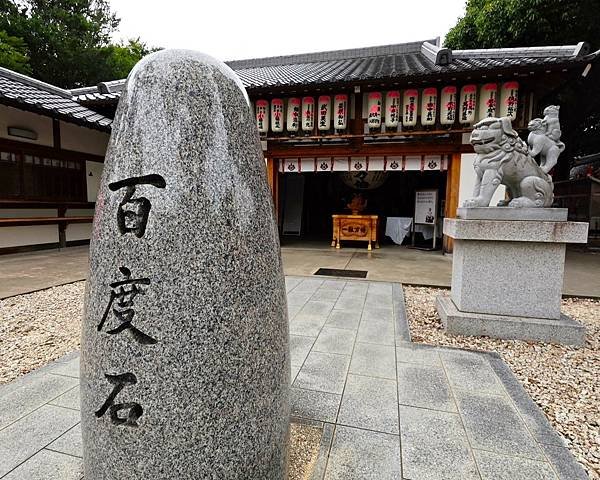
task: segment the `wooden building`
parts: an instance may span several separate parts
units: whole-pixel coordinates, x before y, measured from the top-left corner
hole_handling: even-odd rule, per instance
[[[583,81],[600,53],[590,53],[586,43],[571,46],[452,51],[439,46],[439,41],[431,40],[396,45],[226,62],[239,76],[248,92],[256,118],[282,234],[330,242],[332,234],[332,215],[348,213],[347,206],[358,192],[366,202],[365,213],[378,216],[380,240],[388,218],[410,219],[414,217],[417,191],[436,191],[433,216],[439,226],[443,217],[454,217],[458,204],[471,195],[474,182],[472,165],[474,154],[468,140],[473,123],[488,116],[511,116],[514,126],[524,136],[529,119],[539,116],[546,105],[559,102],[561,88]],[[71,91],[73,102],[105,118],[112,118],[125,80],[117,80]],[[561,117],[578,114],[561,104]],[[449,239],[443,239],[444,251],[452,251]],[[427,238],[427,225],[415,229]],[[0,104],[7,98],[0,86]],[[6,199],[5,192],[0,191],[0,199]]]

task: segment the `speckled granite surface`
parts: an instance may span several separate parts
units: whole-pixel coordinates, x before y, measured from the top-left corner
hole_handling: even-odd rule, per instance
[[[90,269],[82,340],[81,405],[86,480],[173,479],[287,479],[287,447],[289,408],[289,345],[285,290],[278,239],[259,140],[243,89],[234,73],[219,62],[195,52],[166,50],[145,58],[132,71],[116,115],[97,204],[90,255]]]

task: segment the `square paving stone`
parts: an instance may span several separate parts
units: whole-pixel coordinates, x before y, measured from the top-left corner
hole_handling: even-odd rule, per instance
[[[451,386],[471,391],[501,395],[506,395],[506,391],[491,367],[485,356],[473,352],[454,350],[440,349],[439,353],[446,370]]]
[[[338,394],[342,394],[350,361],[350,356],[336,354],[316,352],[312,351],[308,356],[299,372],[293,385],[294,387],[320,391]]]
[[[83,459],[48,450],[42,450],[4,477],[3,480],[80,480],[83,476]]]
[[[331,301],[335,302],[338,298],[340,296],[341,290],[334,290],[336,289],[331,290],[325,289],[322,287],[315,292],[311,298],[311,301],[322,301],[331,302]]]
[[[51,401],[49,404],[59,406],[64,408],[68,408],[76,410],[80,410],[80,389],[78,384],[77,386]]]
[[[429,365],[437,365],[441,366],[441,360],[436,347],[426,345],[411,343],[405,343],[396,347],[397,361],[404,363],[411,363]]]
[[[361,316],[361,310],[342,310],[334,309],[330,314],[327,320],[326,325],[331,327],[347,329],[352,330],[357,330],[360,322]]]
[[[367,306],[365,306],[363,310],[362,317],[362,322],[369,321],[388,321],[393,324],[394,319],[393,310],[389,309]]]
[[[401,480],[400,442],[398,436],[382,433],[341,426],[337,425],[335,432],[325,476],[325,480]]]
[[[324,280],[316,278],[305,278],[294,288],[294,292],[307,292],[314,293],[322,284]]]
[[[506,456],[484,451],[474,450],[474,452],[482,479],[483,480],[559,480],[548,463],[523,458]]]
[[[31,381],[20,382],[22,386],[12,390],[0,397],[0,430],[16,420],[30,413],[41,406],[71,389],[79,383],[78,379],[55,375],[38,375],[34,374]]]
[[[453,412],[457,412],[457,408],[452,395],[444,370],[441,365],[423,365],[403,363],[398,363],[398,395],[399,403],[405,405]]]
[[[50,444],[47,448],[51,450],[70,455],[81,457],[83,456],[82,437],[81,425],[78,424],[66,432],[56,440]]]
[[[292,364],[291,367],[290,383],[293,384],[298,373],[301,367],[301,365],[296,365]]]
[[[364,305],[365,300],[364,296],[360,296],[348,295],[342,292],[342,294],[337,300],[334,308],[341,310],[345,310],[356,311],[360,314]]]
[[[326,320],[327,316],[312,315],[299,312],[293,319],[289,321],[289,333],[292,335],[296,335],[312,337],[317,337]]]
[[[540,448],[529,432],[508,398],[504,397],[460,390],[454,390],[459,409],[468,435],[474,448],[512,456],[521,456],[537,460],[545,460]]]
[[[290,392],[291,414],[298,417],[326,422],[335,423],[338,413],[339,407],[341,400],[341,395],[311,390],[307,390],[296,388],[292,388]]]
[[[355,374],[392,379],[396,380],[396,369],[395,352],[393,346],[362,343],[357,342],[355,346],[350,366],[349,372]]]
[[[301,283],[302,279],[297,277],[285,277],[286,292],[290,292],[292,290],[300,283]]]
[[[415,480],[480,480],[475,462],[471,453],[468,440],[458,414],[430,410],[412,407],[400,406],[401,437],[403,474],[406,479]]]
[[[344,289],[347,283],[345,280],[338,280],[332,279],[334,280],[324,280],[321,286],[322,289],[327,289],[336,290],[340,291]]]
[[[368,294],[377,294],[391,296],[393,287],[391,283],[377,282],[370,282],[368,288]]]
[[[76,378],[79,379],[80,373],[80,360],[79,355],[74,358],[66,362],[55,363],[49,370],[49,373]]]
[[[365,308],[376,308],[382,310],[387,310],[391,312],[393,309],[393,299],[392,294],[385,294],[371,293],[370,290],[367,294],[365,301]]]
[[[338,423],[345,425],[388,433],[399,434],[396,382],[392,380],[349,374],[346,384],[338,417]]]
[[[292,305],[288,304],[287,306],[288,316],[288,320],[292,320],[295,316],[301,310],[302,306],[300,305]]]
[[[303,306],[309,301],[312,296],[314,292],[297,292],[294,290],[287,295],[287,302],[288,306]]]
[[[394,326],[392,322],[388,320],[362,319],[360,324],[357,337],[357,341],[367,343],[372,343],[382,345],[388,345],[395,346]]]
[[[80,418],[80,412],[73,410],[49,405],[45,405],[0,431],[0,478],[19,465],[28,458],[60,436],[79,422]]]
[[[313,351],[351,355],[353,349],[356,333],[351,330],[335,328],[326,325],[321,330],[314,344]]]
[[[309,352],[315,341],[315,337],[295,335],[289,335],[290,341],[290,361],[292,365],[297,365],[301,366],[304,362]]]
[[[311,298],[303,307],[299,314],[312,315],[316,315],[321,317],[325,320],[333,308],[335,302],[331,301],[313,301]]]

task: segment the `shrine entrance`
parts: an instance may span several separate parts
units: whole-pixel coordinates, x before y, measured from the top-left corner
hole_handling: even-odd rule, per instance
[[[394,241],[385,236],[386,220],[391,218],[405,226],[410,226],[415,210],[415,195],[417,190],[437,190],[437,203],[438,237],[441,237],[447,174],[445,170],[425,171],[319,172],[280,173],[279,218],[283,245],[286,241],[297,243],[299,239],[312,243],[323,242],[331,243],[333,234],[333,215],[348,215],[352,213],[348,207],[359,194],[364,204],[360,216],[378,216],[377,239],[381,246],[412,243],[410,228],[405,232],[405,236],[395,235]],[[420,242],[432,238],[433,228],[429,229],[416,225],[416,241]],[[344,241],[341,246],[366,248],[364,243]]]

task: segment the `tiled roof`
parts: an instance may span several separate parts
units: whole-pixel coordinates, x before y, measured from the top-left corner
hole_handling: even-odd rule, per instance
[[[0,103],[49,116],[55,117],[65,121],[104,131],[110,131],[111,119],[88,108],[73,100],[71,92],[34,79],[7,69],[0,67]]]
[[[441,75],[472,74],[503,70],[512,71],[518,69],[531,70],[573,66],[577,64],[584,64],[597,57],[600,52],[589,54],[589,46],[584,42],[574,45],[547,47],[465,50],[452,50],[438,47],[436,39],[412,43],[284,56],[232,61],[226,62],[238,75],[248,90],[273,87],[327,84],[391,79],[400,81],[421,78],[425,79]],[[98,86],[72,90],[75,100],[84,103],[112,103],[122,90],[125,80],[102,83]]]

